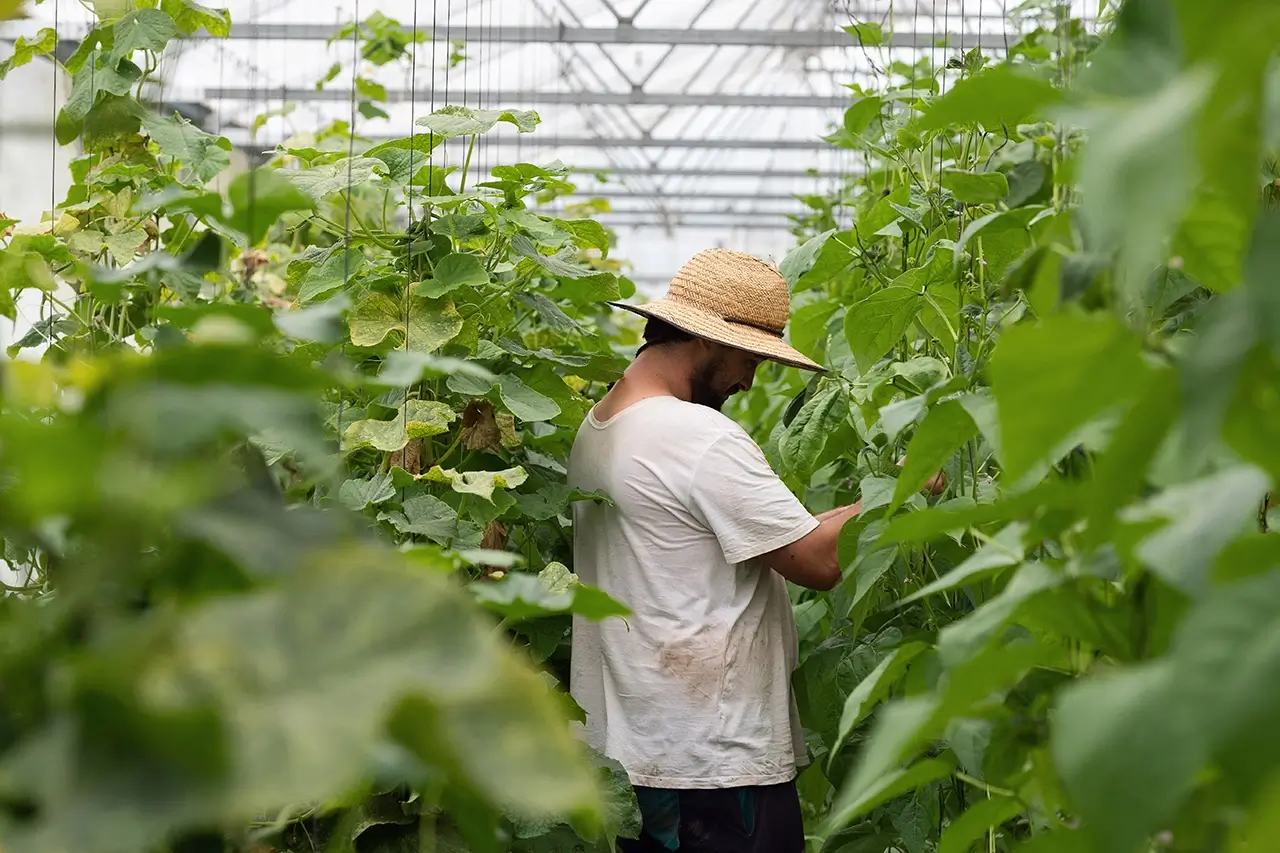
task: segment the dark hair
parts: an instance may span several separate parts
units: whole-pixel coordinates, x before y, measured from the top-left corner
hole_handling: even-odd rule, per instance
[[[655,318],[648,318],[643,334],[644,343],[637,351],[637,356],[647,348],[669,344],[678,344],[694,340],[696,337],[662,320]]]

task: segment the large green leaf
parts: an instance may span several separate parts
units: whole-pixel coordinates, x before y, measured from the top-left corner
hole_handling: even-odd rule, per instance
[[[374,169],[383,165],[382,161],[370,157],[358,156],[302,170],[279,169],[277,173],[284,176],[310,198],[316,202],[320,202],[330,195],[340,191],[350,191],[355,187],[368,183],[374,176]]]
[[[801,277],[812,268],[828,239],[837,232],[833,229],[812,237],[790,252],[779,265],[779,271],[785,278],[789,287],[794,288]]]
[[[159,147],[162,155],[167,161],[175,162],[188,169],[202,182],[210,181],[230,165],[231,143],[224,137],[216,137],[201,130],[178,114],[168,117],[156,115],[148,112],[142,117],[142,127]]]
[[[1097,107],[1079,119],[1089,130],[1090,137],[1080,167],[1080,189],[1084,196],[1082,220],[1092,251],[1120,251],[1126,287],[1120,296],[1132,302],[1138,286],[1155,264],[1191,198],[1197,179],[1194,132],[1195,122],[1209,92],[1213,77],[1205,70],[1181,75],[1156,94],[1135,98],[1130,102]]]
[[[418,120],[417,124],[428,128],[434,134],[445,139],[466,135],[487,133],[499,122],[511,123],[521,133],[532,132],[540,121],[538,113],[530,111],[491,110],[475,109],[453,105],[448,105],[427,116]]]
[[[1003,464],[1009,477],[1015,480],[1049,457],[1055,449],[1081,426],[1139,395],[1152,370],[1143,360],[1140,342],[1114,318],[1105,315],[1087,316],[1064,314],[1047,317],[1041,323],[1019,325],[1005,332],[989,366],[992,386],[998,405]]]
[[[436,263],[433,277],[420,283],[417,290],[421,295],[433,298],[441,297],[459,288],[481,288],[489,282],[489,275],[481,259],[475,255],[455,253],[446,256]]]
[[[504,406],[518,419],[528,422],[543,421],[553,419],[561,413],[561,407],[552,399],[529,387],[515,374],[505,373],[498,376],[499,395]]]
[[[876,668],[862,680],[846,700],[840,722],[837,737],[830,754],[835,757],[847,741],[856,726],[866,718],[875,705],[887,698],[904,676],[910,663],[929,647],[923,642],[911,642],[897,648],[882,660]]]
[[[1139,842],[1169,818],[1193,785],[1194,777],[1205,758],[1207,741],[1197,726],[1197,711],[1176,692],[1173,669],[1167,661],[1072,685],[1059,698],[1052,738],[1055,765],[1098,850],[1108,853],[1131,853]]]
[[[268,169],[257,169],[239,175],[230,183],[227,193],[232,209],[231,217],[225,223],[245,235],[251,245],[258,245],[284,213],[293,211],[314,210],[315,203],[295,187],[291,182],[276,171]]]
[[[243,595],[223,595],[185,612],[170,640],[120,664],[134,688],[127,705],[100,689],[108,674],[87,666],[79,677],[80,721],[63,712],[38,746],[8,757],[6,778],[37,794],[40,815],[12,833],[8,843],[24,849],[73,849],[98,853],[121,853],[158,846],[171,832],[197,825],[242,824],[294,804],[321,801],[344,794],[375,771],[376,756],[386,748],[388,735],[496,807],[523,814],[600,814],[595,776],[567,729],[558,706],[541,682],[506,652],[463,595],[442,576],[401,566],[394,553],[380,550],[345,552],[275,588]]]
[[[71,88],[66,101],[57,115],[55,123],[55,137],[60,145],[67,145],[76,139],[84,128],[86,119],[98,103],[106,96],[127,96],[142,75],[141,69],[127,59],[109,63],[98,51],[93,51],[86,60],[85,65],[73,76]],[[136,102],[126,102],[126,105],[137,108]]]
[[[957,450],[977,435],[979,427],[958,400],[950,400],[932,408],[916,430],[906,452],[906,460],[893,496],[893,505],[898,506],[923,487],[951,458]]]
[[[784,477],[805,481],[811,476],[828,440],[838,426],[847,416],[848,406],[843,386],[837,382],[831,382],[826,384],[806,402],[786,429],[778,443],[778,450],[781,461],[781,472]]]
[[[1001,172],[971,172],[960,170],[950,169],[943,172],[940,184],[959,200],[968,204],[993,204],[1002,200],[1008,195],[1009,189],[1007,178]]]
[[[108,57],[108,63],[114,66],[122,59],[128,59],[135,51],[142,50],[158,53],[164,50],[168,42],[179,35],[179,30],[174,21],[165,11],[153,8],[142,8],[129,12],[113,27],[114,35],[114,45]]]
[[[432,133],[421,133],[413,136],[393,140],[371,147],[365,151],[364,157],[380,160],[385,164],[389,181],[399,184],[407,184],[430,162],[433,149],[444,142],[444,138]]]
[[[161,0],[161,9],[171,16],[181,31],[186,34],[193,34],[203,27],[212,36],[225,38],[230,35],[230,15],[226,9],[207,7],[193,0]]]
[[[417,298],[409,298],[406,304],[397,301],[387,294],[374,292],[369,294],[355,306],[348,319],[352,343],[358,346],[375,347],[382,343],[390,332],[399,331],[404,339],[396,344],[412,352],[429,354],[434,352],[457,336],[464,322],[451,301],[434,302]]]
[[[1163,521],[1166,525],[1139,542],[1135,553],[1151,570],[1188,595],[1197,596],[1204,592],[1216,557],[1227,544],[1256,523],[1258,509],[1272,484],[1269,477],[1253,466],[1243,465],[1229,468],[1208,477],[1167,489],[1123,514],[1124,520],[1134,522]]]
[[[908,329],[922,301],[921,292],[906,286],[890,286],[876,292],[847,309],[844,326],[847,340],[859,370],[865,373],[898,343]]]
[[[942,834],[938,848],[938,853],[968,853],[974,843],[987,834],[989,830],[996,828],[1020,814],[1024,809],[1023,804],[1013,798],[996,796],[977,802],[961,815],[950,823]]]
[[[1047,81],[1003,64],[982,71],[958,83],[944,95],[929,104],[917,125],[923,130],[939,130],[951,126],[965,126],[976,123],[993,132],[1013,131],[1015,127],[1061,99],[1062,93]]]

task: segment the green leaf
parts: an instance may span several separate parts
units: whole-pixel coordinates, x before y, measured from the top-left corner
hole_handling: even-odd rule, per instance
[[[345,248],[340,244],[335,244],[327,255],[320,263],[312,265],[303,277],[298,290],[298,302],[303,305],[325,299],[346,287],[349,282],[365,265],[366,257],[362,250],[355,248]]]
[[[968,853],[975,842],[987,835],[988,831],[998,827],[1022,813],[1024,807],[1017,800],[1007,797],[989,796],[988,799],[977,802],[960,816],[950,822],[942,834],[937,853]]]
[[[871,476],[863,479],[860,483],[859,487],[862,512],[866,513],[890,505],[897,486],[897,480],[890,478]]]
[[[482,363],[463,359],[399,350],[388,353],[376,381],[380,384],[397,388],[406,388],[426,378],[458,375],[484,382],[497,381],[494,376]]]
[[[1166,521],[1167,525],[1142,540],[1136,549],[1136,554],[1148,568],[1188,595],[1196,597],[1205,591],[1213,564],[1219,552],[1238,536],[1254,524],[1259,507],[1272,485],[1269,476],[1251,465],[1239,465],[1194,481],[1163,490],[1144,503],[1125,512],[1122,519],[1129,522]]]
[[[1078,682],[1064,689],[1057,704],[1051,737],[1054,762],[1073,803],[1085,820],[1086,830],[1103,853],[1128,853],[1172,815],[1191,788],[1204,758],[1207,739],[1197,726],[1195,710],[1176,692],[1173,669],[1167,660],[1104,677]]]
[[[516,489],[527,480],[527,473],[524,468],[519,466],[499,471],[470,471],[462,472],[452,469],[444,469],[437,465],[432,467],[426,474],[422,475],[422,479],[433,482],[448,483],[457,493],[477,495],[492,503],[495,489]]]
[[[355,511],[362,511],[368,508],[394,498],[396,494],[389,472],[366,479],[354,479],[345,481],[339,489],[338,500],[343,506]]]
[[[1045,108],[1061,100],[1062,92],[1046,80],[1030,76],[1008,65],[1002,64],[981,71],[959,82],[945,94],[930,103],[917,125],[920,131],[940,130],[949,127],[963,127],[976,123],[993,132],[1012,131],[1016,125],[1027,121]]]
[[[1151,267],[1160,262],[1167,242],[1191,199],[1197,177],[1195,154],[1197,122],[1212,84],[1212,74],[1203,68],[1177,77],[1160,91],[1086,113],[1078,121],[1088,129],[1089,143],[1083,152],[1080,170],[1080,189],[1084,199],[1080,218],[1093,252],[1121,252],[1122,305],[1132,304]]]
[[[176,113],[172,116],[166,117],[147,112],[142,117],[142,127],[160,149],[163,162],[175,162],[189,169],[201,183],[210,181],[230,165],[231,143],[224,137],[216,137],[203,131]]]
[[[395,417],[386,421],[365,419],[351,423],[344,433],[344,448],[372,447],[387,452],[400,451],[412,439],[429,437],[447,432],[457,416],[451,407],[442,402],[413,399],[408,401],[399,408]]]
[[[865,374],[887,353],[894,347],[907,331],[919,308],[922,298],[919,292],[908,287],[890,286],[876,292],[847,309],[844,324],[845,334],[857,366]]]
[[[847,109],[843,118],[843,127],[846,132],[854,136],[859,136],[864,133],[874,120],[880,117],[883,106],[883,100],[879,97],[863,97],[855,100],[852,106]]]
[[[794,288],[801,277],[811,269],[816,261],[827,241],[837,231],[833,229],[810,238],[789,253],[779,265],[779,271],[786,280],[789,287]]]
[[[538,113],[530,111],[490,110],[473,109],[454,105],[448,105],[417,121],[418,125],[426,127],[434,134],[444,139],[451,139],[459,136],[486,133],[498,123],[503,122],[514,125],[520,133],[532,132],[540,121]]]
[[[551,420],[561,413],[561,407],[553,400],[526,385],[517,375],[505,373],[498,376],[499,395],[504,406],[519,419],[526,422],[533,422]]]
[[[423,536],[441,545],[479,545],[479,530],[473,542],[457,540],[466,540],[456,512],[451,506],[433,495],[422,493],[408,497],[403,501],[401,514],[393,512],[380,514],[378,519],[387,521],[401,534]]]
[[[342,191],[346,191],[366,183],[373,179],[375,168],[383,165],[382,161],[365,156],[358,156],[302,170],[278,169],[277,174],[284,176],[315,202],[320,202],[330,195]]]
[[[940,658],[946,667],[955,667],[977,654],[1015,614],[1022,604],[1044,591],[1053,589],[1064,582],[1064,574],[1038,562],[1027,562],[1022,565],[1001,593],[985,602],[977,609],[957,620],[949,623],[938,633],[937,650]]]
[[[438,298],[462,287],[479,288],[489,283],[489,275],[481,259],[473,255],[454,253],[446,256],[436,263],[433,278],[419,283],[417,290],[420,295],[432,298]]]
[[[114,46],[108,57],[108,63],[114,67],[120,60],[129,58],[134,51],[141,50],[151,51],[157,53],[162,52],[169,42],[180,34],[173,19],[164,11],[152,8],[143,8],[128,12],[113,28],[114,34]]]
[[[227,193],[232,209],[231,217],[224,222],[246,236],[250,245],[259,245],[283,214],[294,211],[315,209],[315,203],[300,191],[286,178],[273,170],[261,168],[237,176],[229,185]]]
[[[1025,524],[1016,522],[1008,525],[952,570],[898,602],[898,606],[904,606],[928,596],[961,588],[989,578],[1006,568],[1020,564],[1025,559],[1025,548],[1022,541],[1027,529]]]
[[[610,247],[608,234],[605,228],[597,222],[587,219],[577,219],[573,220],[555,219],[554,224],[572,234],[577,245],[582,248],[594,248],[601,251],[601,257],[607,259]]]
[[[192,0],[161,0],[161,9],[172,17],[180,30],[189,36],[204,27],[211,36],[225,38],[229,36],[231,23],[229,12],[225,9],[210,8]]]
[[[24,36],[20,36],[15,40],[14,51],[7,59],[0,61],[0,82],[14,69],[27,65],[37,56],[42,56],[51,54],[57,46],[58,34],[54,29],[48,27],[40,29],[34,40],[29,40]]]
[[[779,439],[778,449],[783,477],[804,482],[810,478],[829,438],[848,414],[848,405],[842,384],[835,382],[828,382],[807,401]]]
[[[479,581],[472,584],[471,588],[478,602],[487,609],[502,616],[507,622],[516,622],[560,614],[571,614],[595,621],[630,615],[631,610],[597,588],[585,585],[561,563],[552,562],[536,576],[522,572],[512,572],[500,581]]]
[[[84,66],[74,75],[70,92],[55,121],[55,136],[60,145],[67,145],[76,139],[84,128],[86,118],[103,97],[108,95],[127,96],[142,75],[141,69],[128,60],[122,60],[117,63],[105,63],[99,51],[93,51],[87,58]]]
[[[858,724],[864,720],[878,703],[884,700],[903,678],[910,663],[928,648],[927,644],[920,642],[909,642],[895,649],[881,661],[873,671],[860,681],[857,687],[847,696],[840,721],[837,738],[831,749],[831,755],[834,760]]]
[[[432,353],[457,336],[464,323],[453,302],[434,303],[415,298],[407,299],[407,305],[398,302],[387,294],[374,292],[367,295],[350,314],[349,322],[352,344],[364,347],[378,347],[390,332],[398,331],[404,335],[403,346],[410,351],[420,353]]]
[[[1059,313],[1044,319],[1040,324],[1019,325],[1005,332],[990,364],[991,383],[998,405],[1003,464],[1009,477],[1015,481],[1045,459],[1078,428],[1138,395],[1149,379],[1151,369],[1143,360],[1140,342],[1113,317],[1106,315],[1084,316]]]
[[[397,184],[406,184],[413,180],[430,162],[431,152],[445,141],[443,137],[428,133],[423,133],[400,139],[393,140],[371,147],[365,151],[364,157],[380,160],[385,164],[389,180]],[[447,175],[457,167],[450,167],[446,170],[440,170],[442,175]],[[432,195],[438,194],[434,189]]]
[[[893,507],[899,506],[920,489],[950,460],[957,450],[978,434],[978,426],[958,400],[950,400],[932,408],[918,427],[906,451],[906,461],[898,479],[892,502]]]
[[[845,826],[883,804],[952,774],[955,766],[949,761],[935,758],[922,761],[907,769],[893,770],[863,786],[855,787],[847,785],[839,791],[820,833],[825,835]]]
[[[877,23],[856,23],[851,25],[843,26],[843,30],[857,41],[859,45],[868,47],[879,46],[883,43],[883,33],[881,25]]]
[[[988,172],[978,173],[952,169],[943,171],[940,184],[959,200],[968,204],[993,204],[1002,200],[1008,195],[1009,187],[1006,176],[999,172]]]

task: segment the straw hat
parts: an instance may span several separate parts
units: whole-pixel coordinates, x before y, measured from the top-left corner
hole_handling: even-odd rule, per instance
[[[785,279],[773,266],[749,254],[723,249],[709,249],[698,253],[676,274],[665,297],[642,305],[613,302],[608,303],[648,318],[656,318],[693,335],[757,354],[789,366],[818,371],[824,369],[784,341],[783,334],[790,312],[790,292]]]

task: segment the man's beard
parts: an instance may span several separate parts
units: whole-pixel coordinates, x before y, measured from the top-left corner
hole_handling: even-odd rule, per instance
[[[720,412],[730,395],[717,389],[716,379],[722,365],[719,361],[713,361],[704,364],[697,369],[691,379],[690,384],[691,402]]]

